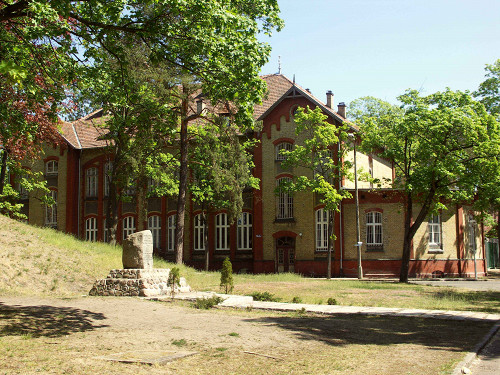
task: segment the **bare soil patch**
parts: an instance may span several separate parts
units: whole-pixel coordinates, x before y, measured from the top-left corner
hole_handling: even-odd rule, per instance
[[[186,303],[161,303],[132,298],[89,297],[73,299],[46,299],[34,297],[0,297],[0,374],[32,374],[36,373],[63,374],[254,374],[446,374],[480,339],[489,329],[489,324],[425,319],[378,317],[357,315],[347,316],[328,316],[228,310],[216,309],[204,311],[194,309]],[[159,366],[117,363],[105,361],[97,358],[125,351],[176,351],[195,351],[200,354]]]

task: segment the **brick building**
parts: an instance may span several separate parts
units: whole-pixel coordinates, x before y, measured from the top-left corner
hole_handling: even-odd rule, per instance
[[[327,267],[326,230],[326,216],[316,196],[310,193],[285,194],[275,195],[275,189],[280,180],[309,172],[299,168],[285,170],[281,166],[279,150],[289,148],[303,141],[295,135],[293,114],[298,106],[320,107],[332,123],[339,125],[345,120],[345,105],[341,103],[334,109],[332,92],[328,92],[325,104],[284,76],[279,74],[261,77],[267,82],[269,92],[263,104],[255,107],[254,117],[263,123],[263,130],[255,135],[261,140],[254,150],[254,175],[261,180],[261,189],[246,193],[243,212],[234,224],[229,223],[226,213],[222,211],[210,215],[208,227],[209,249],[212,269],[219,268],[224,258],[229,255],[235,271],[256,272],[295,272],[307,275],[325,275]],[[45,177],[57,204],[52,207],[43,207],[38,203],[35,194],[23,195],[24,211],[32,224],[49,225],[87,240],[105,241],[105,210],[109,189],[106,173],[110,161],[103,151],[105,143],[98,139],[102,131],[94,125],[103,119],[99,111],[72,123],[63,123],[61,132],[65,142],[56,148],[47,148],[43,160],[34,161],[26,167],[45,171]],[[468,207],[454,206],[438,215],[434,215],[422,224],[414,239],[410,265],[410,276],[451,275],[471,276],[474,272],[474,252],[478,275],[486,273],[484,231],[481,225],[471,223]],[[400,195],[388,186],[376,190],[366,182],[359,182],[359,204],[363,267],[365,276],[393,276],[399,274],[404,231],[404,212]],[[117,238],[122,239],[140,227],[152,229],[156,251],[167,259],[173,259],[176,206],[175,197],[148,198],[148,221],[139,226],[136,202],[120,203]],[[335,221],[335,241],[332,267],[333,275],[357,276],[356,228],[354,199],[344,200]],[[188,201],[184,247],[184,259],[187,264],[202,267],[204,263],[203,228],[200,224],[200,211]],[[357,152],[358,167],[370,172],[374,177],[392,180],[394,171],[390,163],[373,155],[365,155]],[[346,180],[341,188],[350,190],[354,194],[354,184]],[[358,129],[352,123],[351,129],[354,133]]]

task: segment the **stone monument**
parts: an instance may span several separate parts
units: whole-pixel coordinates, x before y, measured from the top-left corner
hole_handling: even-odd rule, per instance
[[[123,242],[123,253],[122,257],[123,269],[117,269],[111,270],[106,279],[97,280],[88,294],[94,296],[143,296],[147,297],[152,296],[168,295],[172,292],[167,282],[170,271],[170,269],[153,269],[153,244],[151,230],[146,230],[131,234]],[[176,287],[176,293],[190,292],[191,289],[184,278],[181,278],[180,285]]]

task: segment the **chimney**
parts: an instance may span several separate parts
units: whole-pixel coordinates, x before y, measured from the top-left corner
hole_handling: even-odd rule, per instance
[[[306,91],[310,94],[311,94],[311,90],[308,88],[306,88]]]
[[[326,106],[331,109],[333,108],[333,99],[334,95],[330,89],[326,94],[327,99]]]
[[[346,118],[346,106],[344,102],[340,102],[338,105],[338,109],[337,113],[341,116],[345,118]]]

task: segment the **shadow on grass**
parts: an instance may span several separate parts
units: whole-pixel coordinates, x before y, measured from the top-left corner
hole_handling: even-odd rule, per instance
[[[95,321],[107,319],[102,313],[96,313],[86,310],[64,307],[58,307],[45,305],[37,306],[21,306],[17,305],[9,306],[0,302],[0,337],[12,335],[25,335],[31,337],[58,337],[78,332],[92,331],[98,328],[108,327],[106,325],[96,324]]]
[[[283,316],[266,317],[255,319],[248,319],[249,322],[273,325],[291,332],[302,340],[310,340],[319,341],[333,346],[362,345],[380,345],[387,346],[401,344],[411,344],[428,347],[435,350],[458,351],[470,350],[475,344],[481,340],[491,327],[491,322],[453,321],[433,319],[353,315],[337,315],[329,316],[305,315],[297,317]]]

